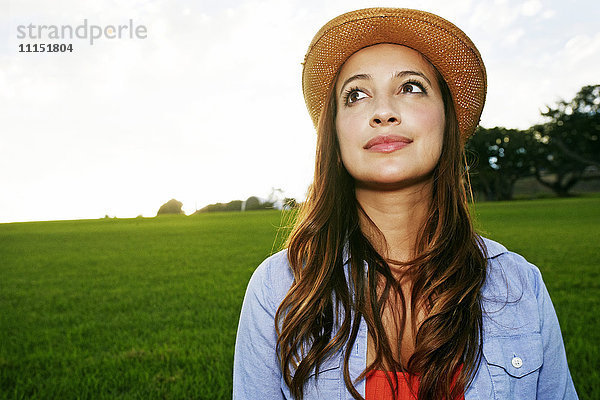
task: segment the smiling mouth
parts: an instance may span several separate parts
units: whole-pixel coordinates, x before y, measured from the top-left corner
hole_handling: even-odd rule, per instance
[[[366,150],[373,152],[386,153],[390,153],[405,147],[414,141],[413,140],[402,136],[394,135],[379,135],[369,140],[363,148]]]

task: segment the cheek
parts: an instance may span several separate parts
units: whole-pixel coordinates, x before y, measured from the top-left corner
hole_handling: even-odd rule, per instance
[[[445,125],[445,120],[444,116],[442,116],[434,123],[432,128],[435,133],[433,136],[436,146],[435,145],[436,152],[438,159],[441,154],[443,146],[444,139]]]
[[[416,107],[411,110],[417,122],[428,130],[434,132],[443,131],[445,123],[445,117],[443,107],[443,105],[433,104],[423,107]]]
[[[358,129],[356,129],[358,121],[357,121],[346,114],[342,117],[337,116],[336,120],[336,124],[337,136],[341,152],[342,158],[348,157],[348,149],[357,145],[360,141],[360,135]]]
[[[427,132],[427,142],[432,155],[440,156],[443,145],[443,142],[445,126],[445,114],[437,106],[434,110],[428,109],[421,110],[418,114],[417,117],[421,126],[425,127],[424,131]]]

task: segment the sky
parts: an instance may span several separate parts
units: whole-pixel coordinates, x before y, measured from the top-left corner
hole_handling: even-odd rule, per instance
[[[418,8],[441,15],[461,28],[479,48],[488,73],[488,96],[480,124],[485,127],[502,126],[522,129],[543,121],[539,111],[561,99],[571,99],[583,85],[600,83],[600,28],[597,22],[600,6],[598,0],[483,0],[365,1],[343,0],[230,0],[84,1],[0,0],[0,223],[23,221],[155,216],[159,206],[174,197],[188,214],[211,203],[241,200],[253,195],[266,198],[275,187],[288,197],[303,199],[312,178],[316,135],[303,101],[301,86],[301,64],[310,41],[320,27],[335,16],[354,9],[377,6]],[[86,38],[49,38],[49,27],[40,41],[35,30],[41,25],[81,27],[87,20]],[[37,53],[19,52],[20,46],[44,43],[72,44],[73,52]],[[137,36],[126,27],[119,38],[101,37],[90,43],[91,25],[104,29],[128,24],[141,35]],[[26,30],[32,24],[34,38]]]

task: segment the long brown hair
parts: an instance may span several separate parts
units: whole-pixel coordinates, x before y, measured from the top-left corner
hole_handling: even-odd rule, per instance
[[[399,343],[398,354],[394,354],[382,321],[382,313],[391,296],[400,300],[398,328],[401,340],[404,327],[406,300],[389,264],[375,249],[360,227],[360,216],[368,218],[356,200],[353,179],[342,165],[335,125],[336,105],[333,84],[319,121],[314,181],[287,242],[288,257],[294,276],[294,282],[278,309],[275,318],[278,337],[277,350],[284,379],[294,397],[300,400],[303,396],[303,387],[310,375],[317,372],[325,359],[344,348],[343,374],[346,387],[356,399],[363,399],[352,383],[349,371],[349,357],[357,336],[361,319],[365,320],[376,351],[376,358],[358,378],[365,378],[371,370],[384,369],[396,372],[408,372],[419,377],[418,399],[457,399],[471,382],[481,357],[482,326],[481,289],[486,277],[486,257],[479,237],[475,234],[468,211],[467,198],[463,181],[465,176],[464,149],[449,89],[438,72],[438,78],[445,107],[445,131],[442,153],[433,174],[433,196],[426,220],[417,239],[416,255],[410,262],[400,263],[402,274],[412,282],[410,296],[412,329],[415,337],[415,349],[407,364],[402,366]],[[420,326],[415,325],[417,308],[420,304],[427,312]],[[399,384],[395,373],[394,380],[387,379],[393,390]],[[349,254],[349,269],[345,270],[345,254]],[[383,290],[376,290],[383,283]]]

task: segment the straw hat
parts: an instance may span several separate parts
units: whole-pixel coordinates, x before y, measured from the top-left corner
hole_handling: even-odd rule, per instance
[[[329,88],[334,82],[340,68],[349,57],[362,48],[381,43],[390,43],[404,45],[422,53],[440,73],[448,85],[454,103],[461,135],[464,142],[473,133],[479,122],[486,95],[486,70],[478,50],[465,33],[448,21],[436,15],[419,10],[392,8],[368,8],[345,13],[330,21],[320,29],[311,42],[303,64],[302,84],[305,101],[310,115],[316,128]]]

